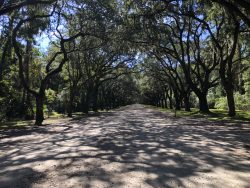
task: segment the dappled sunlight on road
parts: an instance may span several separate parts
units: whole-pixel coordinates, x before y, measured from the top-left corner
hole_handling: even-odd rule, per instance
[[[0,187],[39,187],[141,187],[250,187],[249,181],[250,177],[250,153],[243,145],[249,143],[250,133],[250,125],[242,126],[233,125],[229,126],[222,122],[216,123],[201,119],[177,118],[140,105],[132,106],[124,107],[116,111],[104,113],[79,120],[18,132],[14,135],[9,132],[0,132]]]

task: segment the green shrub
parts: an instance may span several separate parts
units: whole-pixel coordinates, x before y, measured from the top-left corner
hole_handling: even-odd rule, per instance
[[[227,98],[225,97],[219,97],[221,98],[217,98],[215,102],[215,108],[218,109],[228,109],[227,102]]]
[[[250,110],[250,100],[247,95],[242,95],[237,92],[235,95],[235,101],[236,109],[239,110]]]
[[[45,113],[49,114],[47,115],[50,116],[53,111],[54,110],[57,103],[57,99],[56,92],[54,90],[50,89],[46,90],[46,104],[44,106]]]
[[[209,108],[211,109],[215,108],[216,99],[215,95],[211,92],[209,92],[207,96],[208,104]]]
[[[17,91],[14,90],[11,84],[10,80],[5,80],[0,82],[0,121],[2,121],[11,118],[19,117],[20,116],[22,112],[21,105],[21,93]]]
[[[250,100],[248,96],[246,95],[242,95],[237,92],[236,92],[234,96],[235,100],[236,111],[237,110],[250,110]],[[227,98],[225,97],[221,97],[217,99],[216,98],[215,107],[215,108],[220,109],[228,109],[227,102]]]

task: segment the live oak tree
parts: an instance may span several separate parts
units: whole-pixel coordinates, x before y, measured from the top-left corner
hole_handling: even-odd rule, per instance
[[[167,37],[170,42],[169,46],[160,46],[163,52],[169,55],[177,61],[183,70],[186,79],[188,84],[192,90],[196,94],[199,99],[199,107],[201,112],[209,112],[209,110],[206,96],[210,88],[216,86],[218,83],[218,78],[211,79],[211,74],[215,69],[218,64],[215,53],[210,58],[205,52],[209,50],[213,51],[213,46],[204,47],[203,43],[209,43],[201,37],[204,37],[204,32],[200,24],[189,18],[181,17],[172,18],[174,19],[175,25],[174,27],[166,24],[166,27],[168,27],[173,37]]]
[[[57,1],[58,0],[0,0],[0,16],[8,14],[14,11],[24,7],[38,5],[48,5],[53,3]]]
[[[250,8],[250,2],[247,0],[232,0],[234,1],[228,0],[210,0],[213,2],[217,3],[225,8],[228,13],[232,13],[238,17],[242,20],[250,27],[250,20],[249,16]]]
[[[89,36],[88,38],[84,38],[80,39],[78,44],[77,45],[77,50],[69,54],[69,60],[67,63],[66,67],[66,71],[64,74],[68,76],[69,86],[69,97],[67,111],[69,117],[72,117],[73,108],[73,104],[75,100],[76,94],[78,92],[80,92],[76,90],[81,90],[82,87],[83,89],[88,81],[89,73],[90,72],[86,70],[86,66],[91,63],[90,55],[88,54],[91,54],[93,50],[98,50],[105,42],[99,39]],[[83,93],[86,91],[80,91]],[[96,62],[91,62],[94,63]]]
[[[11,34],[13,30],[16,13],[12,13],[5,17],[0,17],[1,18],[2,30],[0,40],[1,44],[0,47],[1,51],[0,68],[0,81],[4,80],[3,79],[3,75],[5,70],[8,69],[9,61],[10,63],[13,59],[12,47],[11,40]]]
[[[235,115],[235,108],[233,96],[234,84],[232,67],[235,57],[236,48],[238,41],[238,37],[240,29],[239,22],[236,15],[228,12],[228,8],[226,11],[217,6],[195,1],[160,1],[156,2],[142,1],[134,5],[134,9],[140,21],[141,27],[139,27],[141,34],[140,40],[135,40],[136,43],[150,45],[150,48],[159,46],[166,55],[170,55],[179,62],[184,72],[187,81],[191,88],[199,99],[201,112],[209,112],[206,96],[209,88],[215,87],[218,83],[219,78],[226,92],[228,100],[229,113],[230,117]],[[207,11],[206,7],[210,5],[211,11]],[[215,17],[216,11],[220,16]],[[161,36],[164,31],[166,36]],[[220,77],[218,78],[218,70],[219,69]]]
[[[74,40],[79,37],[84,37],[88,35],[80,31],[70,36],[63,36],[59,28],[61,19],[60,9],[57,15],[57,22],[55,28],[56,32],[56,36],[58,39],[59,47],[58,51],[54,53],[47,63],[45,69],[46,69],[44,77],[41,80],[38,90],[33,89],[28,85],[26,77],[24,76],[23,55],[22,49],[19,47],[17,39],[20,30],[25,23],[32,22],[36,21],[40,19],[48,18],[54,14],[56,14],[55,6],[50,14],[40,15],[35,15],[35,16],[20,20],[16,26],[13,32],[12,42],[18,59],[19,71],[19,75],[24,88],[34,96],[36,100],[36,120],[35,125],[41,125],[44,119],[43,105],[45,98],[45,91],[49,81],[52,77],[62,71],[63,66],[68,60],[68,53],[74,50],[74,44],[68,45],[69,43],[73,43]],[[55,60],[60,56],[61,56],[57,63]],[[70,46],[70,48],[66,47]]]
[[[206,35],[202,25],[194,19],[182,15],[182,11],[189,7],[180,5],[170,12],[166,9],[166,11],[155,11],[154,3],[152,7],[148,7],[149,11],[143,14],[142,15],[142,27],[147,29],[141,29],[143,39],[137,40],[135,39],[137,43],[145,44],[151,46],[148,48],[153,48],[161,54],[165,54],[165,57],[169,56],[177,61],[183,71],[186,80],[192,90],[197,96],[199,99],[199,107],[201,112],[209,113],[208,103],[206,98],[208,90],[218,84],[218,76],[211,80],[211,75],[218,64],[217,58],[215,52],[210,56],[205,53],[209,50],[213,51],[214,46],[209,44],[210,39],[205,36]],[[207,42],[207,47],[203,44]]]
[[[244,28],[244,25],[241,27],[240,22],[237,18],[236,14],[231,12],[225,11],[217,6],[213,6],[211,11],[206,15],[202,18],[198,17],[199,13],[197,13],[194,9],[193,12],[184,13],[185,15],[193,18],[200,22],[204,27],[209,34],[213,43],[216,47],[215,54],[217,57],[219,65],[219,73],[222,85],[225,91],[227,96],[228,108],[228,116],[235,116],[236,114],[235,108],[234,91],[234,83],[233,64],[238,61],[235,60],[237,50],[238,42],[241,32],[241,28]]]
[[[110,110],[108,109],[118,108],[118,107],[136,103],[138,100],[139,95],[140,97],[140,92],[137,84],[132,74],[125,74],[127,75],[122,75],[120,76],[116,79],[112,79],[108,80],[101,85],[99,89],[98,96],[98,104],[99,108],[103,110],[105,109]]]
[[[144,74],[143,74],[145,82],[146,83],[142,82],[142,92],[145,97],[144,96],[143,102],[148,102],[152,105],[154,105],[167,108],[169,103],[171,110],[173,107],[173,102],[175,107],[175,109],[180,110],[181,108],[181,100],[182,100],[180,91],[178,88],[178,80],[159,62],[155,59],[151,57],[148,57],[145,61],[143,65],[144,69]],[[174,103],[173,101],[173,96],[174,94],[174,98],[175,102]]]
[[[190,99],[191,89],[189,85],[186,80],[185,76],[181,67],[180,68],[180,64],[176,61],[167,56],[162,55],[160,52],[155,52],[153,53],[156,59],[159,63],[161,68],[162,68],[163,72],[168,78],[170,81],[172,89],[173,87],[174,95],[176,100],[175,105],[176,105],[175,109],[178,110],[180,110],[181,106],[180,107],[182,99],[184,101],[185,111],[191,111]]]
[[[124,54],[123,50],[117,46],[117,48],[111,48],[108,43],[101,48],[91,50],[86,52],[85,56],[85,60],[83,72],[85,73],[86,79],[84,83],[86,89],[86,93],[84,105],[84,113],[88,113],[90,103],[93,107],[93,111],[97,111],[97,104],[96,104],[98,93],[99,87],[104,83],[109,80],[115,79],[124,74],[128,74],[130,70],[126,65],[134,60],[131,56]]]
[[[27,1],[23,0],[6,0],[0,2],[0,105],[4,107],[0,109],[0,120],[16,117],[24,117],[32,119],[34,102],[36,102],[36,124],[41,124],[44,117],[43,112],[47,106],[50,111],[63,112],[67,111],[68,115],[72,116],[74,112],[113,108],[139,101],[159,106],[188,110],[192,107],[198,106],[202,112],[209,112],[209,107],[219,107],[228,108],[230,117],[235,115],[235,109],[248,109],[247,104],[249,93],[248,85],[249,59],[249,20],[248,15],[249,3],[245,1],[224,0],[220,1],[212,0],[208,1],[198,0],[166,0],[152,1],[148,0],[128,1],[106,0],[102,1],[52,0]],[[135,61],[141,68],[140,72],[135,69]],[[220,101],[228,101],[226,105],[219,105]],[[134,96],[134,100],[126,95]],[[139,89],[141,97],[138,96]]]

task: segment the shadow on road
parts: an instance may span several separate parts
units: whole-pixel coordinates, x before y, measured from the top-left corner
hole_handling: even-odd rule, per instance
[[[53,178],[54,186],[77,187],[120,187],[124,186],[139,187],[201,187],[249,187],[250,171],[250,151],[244,147],[250,143],[250,127],[246,126],[220,122],[210,122],[203,119],[175,118],[160,112],[140,106],[133,106],[111,113],[105,113],[95,116],[73,121],[69,124],[64,124],[30,130],[11,137],[12,133],[5,133],[0,141],[0,188],[15,183],[23,184],[24,178],[28,187],[35,184],[48,185]],[[29,179],[30,174],[38,177]],[[38,168],[39,172],[34,170]]]

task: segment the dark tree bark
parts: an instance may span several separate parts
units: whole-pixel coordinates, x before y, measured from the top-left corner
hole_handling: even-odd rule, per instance
[[[220,67],[220,73],[222,85],[226,93],[227,98],[228,110],[228,114],[231,118],[232,117],[236,115],[235,103],[234,96],[234,87],[232,75],[233,75],[230,66],[231,63],[229,63],[227,70],[226,69],[225,71],[227,62],[223,61],[225,62],[221,62]]]
[[[173,93],[172,95],[172,89],[170,87],[170,94],[168,95],[169,99],[169,105],[170,109],[173,109],[173,102],[172,97]]]
[[[190,113],[191,109],[190,100],[190,96],[191,95],[188,94],[184,95],[184,99],[183,97],[184,103],[185,111],[189,111]]]
[[[233,59],[235,55],[237,47],[239,35],[240,24],[234,19],[235,28],[234,29],[233,40],[233,44],[229,55],[224,59],[223,58],[223,50],[222,48],[220,49],[221,59],[219,72],[221,80],[222,85],[225,91],[227,96],[228,110],[228,115],[231,117],[235,116],[236,114],[234,96],[234,82],[232,66],[233,66]]]
[[[90,113],[89,112],[89,100],[90,99],[86,98],[83,108],[83,112],[86,114]]]
[[[43,104],[44,106],[44,96],[40,95],[37,95],[36,98],[36,118],[35,125],[41,126],[44,119]]]
[[[230,117],[234,117],[236,114],[235,103],[234,94],[233,90],[229,89],[228,91],[226,88],[226,93],[228,105],[228,114]]]
[[[177,89],[172,90],[174,91],[175,105],[175,109],[177,110],[181,110],[181,97],[177,90]]]
[[[201,94],[198,96],[199,100],[199,106],[200,112],[205,113],[209,113],[209,111],[210,113],[208,104],[207,99],[207,94]]]
[[[220,70],[220,73],[223,87],[226,93],[228,106],[228,114],[231,118],[232,117],[236,115],[235,103],[234,96],[234,87],[233,80],[232,76],[229,76],[232,72],[229,70],[227,70],[228,74],[228,77],[226,79],[224,71]]]
[[[167,101],[166,91],[164,94],[164,108],[168,108]]]

